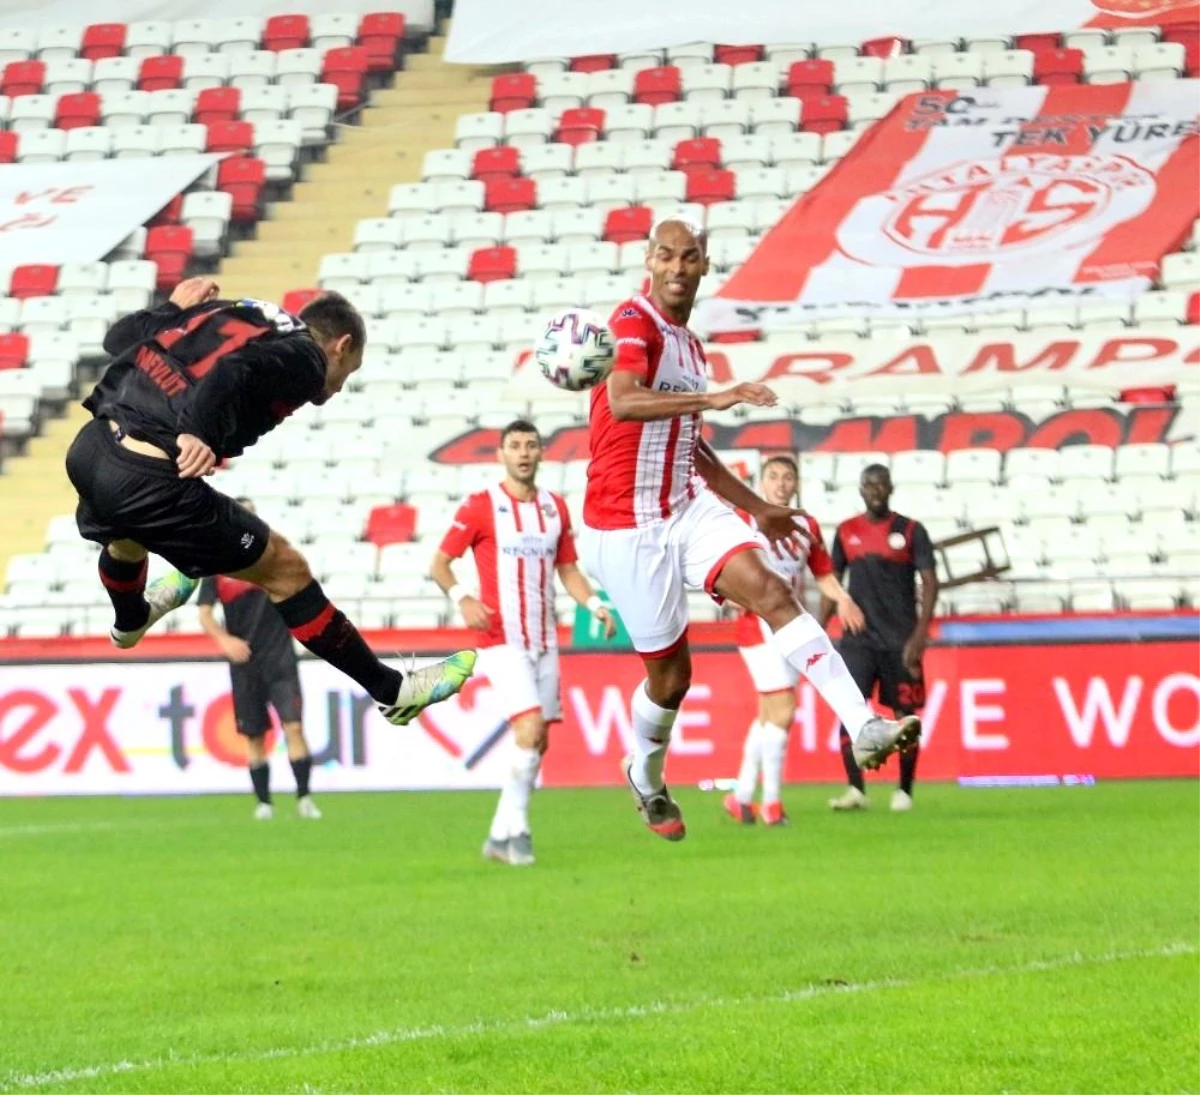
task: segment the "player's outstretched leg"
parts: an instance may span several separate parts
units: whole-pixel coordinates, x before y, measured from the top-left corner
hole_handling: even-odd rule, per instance
[[[157,579],[147,587],[147,553],[141,546],[129,541],[117,541],[102,549],[98,564],[99,576],[114,607],[115,620],[109,636],[113,644],[122,649],[129,649],[135,646],[152,626],[170,612],[186,603],[197,587],[197,582],[177,571],[173,571]]]
[[[311,652],[348,675],[370,695],[387,721],[395,725],[406,725],[426,707],[456,694],[473,674],[476,658],[475,651],[461,651],[444,660],[404,674],[384,664],[372,651],[353,624],[328,600],[303,556],[273,529],[266,550],[257,563],[234,576],[258,585],[267,592],[294,637]]]

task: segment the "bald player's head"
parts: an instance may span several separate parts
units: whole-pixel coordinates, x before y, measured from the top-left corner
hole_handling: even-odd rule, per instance
[[[670,320],[685,324],[689,318],[702,277],[709,271],[706,247],[706,235],[702,227],[684,216],[667,216],[653,226],[647,249],[646,266],[651,278],[650,298]]]

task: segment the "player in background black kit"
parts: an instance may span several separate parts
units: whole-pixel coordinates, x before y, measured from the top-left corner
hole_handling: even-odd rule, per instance
[[[197,596],[200,624],[229,662],[236,730],[246,738],[249,772],[258,804],[254,815],[256,820],[270,820],[273,816],[266,736],[272,726],[268,706],[274,709],[284,733],[289,761],[295,778],[298,817],[317,821],[322,816],[310,795],[311,753],[303,732],[301,690],[296,653],[289,630],[263,590],[249,583],[223,576],[202,578]],[[217,621],[212,607],[219,601],[223,607],[224,627]],[[236,502],[254,513],[252,501],[239,497]]]
[[[114,359],[84,404],[94,417],[75,438],[66,458],[67,473],[80,497],[76,520],[83,537],[101,544],[99,571],[117,616],[110,636],[117,647],[132,648],[155,622],[190,599],[199,577],[226,573],[263,588],[295,639],[353,679],[374,699],[385,718],[397,726],[409,723],[423,708],[457,693],[473,671],[476,653],[464,650],[439,663],[403,674],[380,661],[346,617],[329,602],[300,552],[259,518],[203,481],[221,459],[238,456],[302,405],[328,401],[361,365],[365,341],[364,320],[347,300],[334,292],[318,296],[295,317],[262,300],[218,300],[216,283],[206,277],[181,281],[165,304],[123,317],[107,334],[103,347]],[[147,552],[163,556],[177,570],[146,587]]]
[[[889,509],[893,487],[888,467],[874,463],[861,472],[860,493],[867,511],[840,524],[831,551],[834,571],[865,614],[866,630],[843,636],[837,646],[856,684],[868,698],[878,682],[880,702],[899,715],[915,714],[926,702],[922,658],[937,597],[938,583],[931,541],[923,525]],[[844,727],[840,732],[842,758],[850,786],[842,795],[829,801],[834,810],[863,809],[867,804],[863,779]],[[906,811],[912,809],[912,793],[920,747],[916,745],[900,755],[900,783],[891,800],[892,811]],[[821,621],[826,624],[836,610],[833,602],[822,598]],[[920,576],[920,612],[917,608],[916,578]]]

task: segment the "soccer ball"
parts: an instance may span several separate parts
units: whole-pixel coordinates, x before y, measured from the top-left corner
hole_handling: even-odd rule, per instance
[[[605,321],[596,313],[585,309],[567,308],[550,318],[535,346],[534,356],[544,376],[559,389],[576,392],[587,390],[603,382],[611,371],[616,355],[615,340]]]

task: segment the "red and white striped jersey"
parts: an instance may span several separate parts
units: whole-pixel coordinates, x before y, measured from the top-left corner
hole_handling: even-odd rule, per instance
[[[753,518],[739,510],[739,515],[751,525],[755,539],[762,545],[768,565],[788,583],[799,596],[804,573],[807,569],[817,579],[833,572],[832,560],[823,540],[820,527],[810,514],[796,520],[804,523],[810,535],[810,540],[798,535],[794,543],[795,555],[775,546],[759,531]],[[764,621],[747,610],[742,610],[735,624],[735,636],[738,647],[752,647],[769,641],[770,631]]]
[[[695,414],[651,422],[616,421],[609,406],[607,385],[601,385],[592,391],[589,422],[590,459],[583,516],[588,527],[599,529],[633,528],[652,524],[669,517],[705,487],[695,470],[695,453],[701,437],[701,415]],[[618,350],[614,371],[635,372],[649,390],[694,394],[707,389],[707,366],[699,338],[688,329],[664,318],[646,297],[640,295],[618,306],[610,322]]]
[[[558,646],[554,605],[554,573],[557,566],[576,562],[577,556],[565,500],[557,494],[540,488],[529,502],[516,500],[502,483],[471,495],[462,503],[439,549],[452,558],[460,558],[468,548],[473,551],[480,581],[480,600],[494,612],[488,631],[479,646],[505,644],[535,652],[544,652]]]

